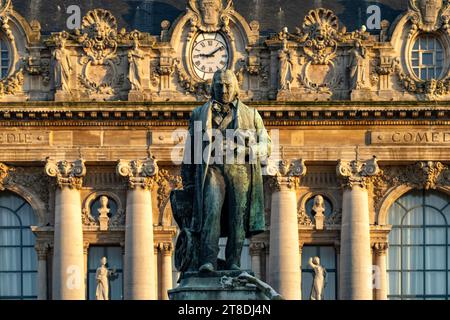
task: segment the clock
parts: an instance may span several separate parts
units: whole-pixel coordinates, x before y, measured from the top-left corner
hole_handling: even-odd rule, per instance
[[[219,70],[223,70],[228,68],[230,59],[229,58],[229,50],[227,42],[223,36],[219,33],[200,33],[195,39],[192,46],[190,57],[192,68],[196,76],[202,80],[211,80],[215,72]]]

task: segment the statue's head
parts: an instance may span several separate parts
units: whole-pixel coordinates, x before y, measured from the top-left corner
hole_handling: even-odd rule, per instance
[[[100,203],[102,208],[108,207],[107,206],[109,200],[108,197],[104,196],[101,196],[100,199]]]
[[[212,99],[222,104],[230,103],[239,97],[239,84],[236,75],[230,70],[218,70],[214,75],[212,82],[211,93]]]
[[[324,200],[322,196],[321,195],[317,195],[314,199],[314,205],[317,207],[322,207],[324,203]]]
[[[222,0],[198,0],[197,5],[200,11],[205,25],[211,25],[215,26],[217,25],[219,21],[219,17],[220,13],[223,9],[223,5]]]
[[[101,260],[101,265],[106,265],[107,263],[107,258],[106,257],[102,257]]]
[[[313,259],[313,263],[316,265],[320,265],[320,258],[318,257],[314,257]]]

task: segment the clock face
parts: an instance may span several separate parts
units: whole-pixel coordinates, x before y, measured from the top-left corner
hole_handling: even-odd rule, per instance
[[[195,73],[201,80],[208,80],[212,79],[214,74],[216,71],[226,69],[229,63],[229,52],[227,43],[223,36],[219,33],[201,33],[195,40],[192,48],[191,57],[192,66]]]

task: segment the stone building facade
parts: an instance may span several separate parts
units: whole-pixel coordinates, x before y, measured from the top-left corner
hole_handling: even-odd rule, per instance
[[[309,299],[313,273],[306,263],[311,256],[319,256],[328,272],[325,299],[448,299],[450,295],[450,113],[446,102],[450,97],[450,4],[441,0],[409,0],[409,9],[391,25],[383,20],[381,34],[372,36],[364,27],[349,33],[332,11],[322,8],[311,10],[293,31],[286,28],[269,37],[261,37],[258,21],[248,21],[235,10],[232,1],[208,0],[188,0],[185,12],[175,22],[162,21],[160,35],[120,29],[112,13],[102,9],[91,10],[83,17],[80,29],[42,35],[39,21],[27,21],[15,11],[11,0],[0,1],[1,33],[0,130],[0,299],[93,299],[95,295],[95,270],[102,256],[107,256],[117,275],[111,282],[111,299],[167,299],[167,291],[177,283],[172,261],[177,227],[172,219],[169,195],[172,189],[181,188],[180,163],[190,111],[208,99],[210,78],[215,70],[228,67],[236,72],[241,88],[241,100],[259,110],[276,146],[272,168],[265,180],[267,232],[250,240],[243,264],[289,299]],[[322,210],[313,204],[319,195],[323,200]]]

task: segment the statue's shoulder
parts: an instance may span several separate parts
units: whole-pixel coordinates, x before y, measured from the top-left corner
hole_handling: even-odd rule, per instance
[[[196,107],[192,112],[192,118],[197,119],[198,119],[204,111],[205,113],[210,104],[210,102],[208,102],[204,104],[204,105]]]

